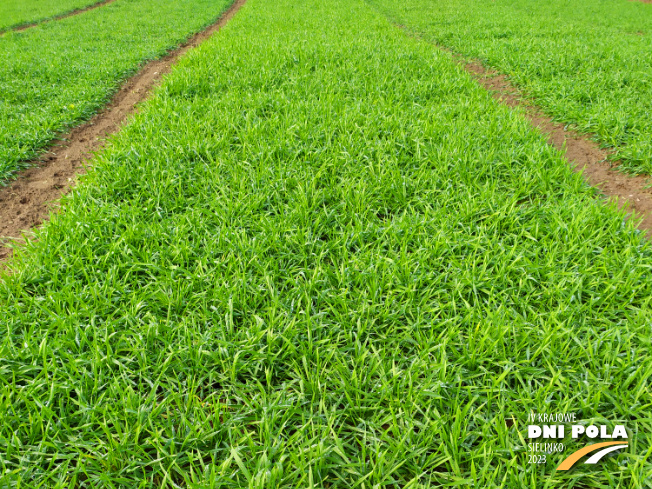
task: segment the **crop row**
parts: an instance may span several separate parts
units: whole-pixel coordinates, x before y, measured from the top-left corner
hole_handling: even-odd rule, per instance
[[[498,104],[441,50],[403,34],[361,0],[250,0],[233,20],[211,40],[185,56],[135,118],[93,162],[93,167],[57,214],[17,256],[14,271],[0,281],[0,413],[0,467],[6,481],[74,485],[222,487],[548,487],[574,478],[554,471],[554,458],[536,470],[525,463],[522,431],[526,412],[579,412],[581,417],[632,421],[626,464],[604,463],[583,477],[585,487],[641,487],[649,471],[649,375],[652,251],[621,211],[604,203],[521,116]],[[515,416],[518,424],[508,431],[503,420]]]

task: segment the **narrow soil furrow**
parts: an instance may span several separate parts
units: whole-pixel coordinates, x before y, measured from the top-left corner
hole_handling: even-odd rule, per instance
[[[528,120],[539,130],[548,137],[549,144],[562,151],[574,170],[582,173],[587,183],[599,189],[608,199],[616,201],[619,207],[634,211],[634,217],[642,220],[637,227],[649,234],[652,229],[652,189],[646,188],[649,177],[628,175],[619,171],[606,160],[610,153],[586,136],[566,128],[564,124],[555,122],[540,109],[522,97],[516,88],[509,82],[505,76],[488,69],[479,63],[466,60],[456,56],[467,70],[483,87],[491,92],[494,98],[510,107],[523,109]]]
[[[540,131],[548,137],[548,143],[564,153],[573,170],[581,173],[588,184],[599,189],[607,199],[615,201],[619,208],[625,208],[630,212],[628,217],[633,217],[639,221],[638,228],[646,233],[648,239],[652,234],[652,189],[646,188],[649,184],[649,176],[636,176],[623,173],[617,170],[618,164],[609,163],[607,159],[610,153],[602,148],[587,136],[569,129],[563,124],[555,122],[537,106],[523,96],[515,86],[510,83],[506,76],[484,66],[478,60],[470,60],[448,48],[431,42],[435,47],[452,54],[454,58],[479,84],[492,93],[493,98],[510,107],[523,109],[526,118]],[[405,25],[394,23],[399,29],[416,38],[420,38],[419,34],[408,31]],[[652,0],[640,0],[648,2]]]
[[[24,232],[42,223],[56,206],[55,201],[70,190],[75,182],[75,176],[84,171],[84,162],[103,147],[107,137],[118,131],[129,115],[134,114],[138,104],[147,98],[152,89],[171,68],[178,59],[189,50],[198,46],[227,23],[247,1],[236,0],[213,25],[193,36],[182,45],[162,58],[149,62],[124,84],[104,110],[97,114],[88,122],[73,129],[56,143],[40,158],[32,162],[34,166],[18,173],[18,178],[6,187],[0,189],[0,261],[12,255],[12,249],[2,246],[9,241],[19,241]]]
[[[15,27],[11,27],[4,30],[0,30],[0,35],[13,31],[22,31],[53,21],[61,20],[73,16],[81,14],[88,11],[93,10],[114,2],[117,0],[102,0],[98,2],[82,8],[77,9],[58,15],[38,21],[20,25]]]

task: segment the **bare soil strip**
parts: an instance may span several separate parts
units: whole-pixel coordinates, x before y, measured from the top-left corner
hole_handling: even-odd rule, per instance
[[[451,53],[456,61],[468,71],[477,82],[491,93],[493,98],[510,107],[523,109],[526,117],[535,127],[548,137],[548,143],[564,153],[573,170],[581,173],[588,184],[599,189],[608,200],[615,201],[619,208],[625,208],[629,213],[629,217],[638,220],[638,228],[645,233],[648,239],[652,237],[652,189],[646,187],[649,183],[649,176],[635,176],[617,171],[618,164],[609,163],[607,159],[610,153],[602,148],[587,136],[566,128],[564,124],[555,122],[538,107],[522,95],[516,87],[509,82],[506,76],[483,66],[480,62],[467,59],[461,55],[442,45],[435,44],[439,49]],[[420,38],[418,34],[409,32],[404,25],[394,24],[409,35]],[[651,4],[652,0],[637,0]]]
[[[562,124],[555,122],[540,109],[523,98],[505,76],[488,69],[477,62],[470,62],[458,57],[468,72],[486,89],[491,92],[494,98],[510,107],[519,107],[523,109],[528,120],[538,129],[547,136],[549,144],[562,151],[574,170],[582,173],[587,183],[597,188],[610,200],[616,201],[618,206],[634,212],[634,218],[643,220],[637,226],[649,236],[652,229],[652,189],[646,188],[648,177],[628,175],[618,171],[607,159],[609,152],[600,148],[598,144],[587,137],[567,128]]]
[[[85,7],[73,10],[69,12],[31,23],[21,25],[11,28],[11,27],[3,31],[0,31],[0,35],[12,31],[23,31],[48,22],[65,19],[65,18],[77,15],[104,6],[117,0],[102,0],[98,2]]]
[[[83,172],[84,162],[103,147],[108,136],[117,132],[129,116],[135,112],[138,104],[147,98],[152,89],[171,68],[180,56],[199,45],[226,24],[246,2],[246,0],[236,0],[213,25],[191,37],[188,41],[162,58],[148,63],[123,85],[104,110],[96,115],[88,122],[75,128],[49,149],[41,158],[32,162],[35,166],[19,173],[18,178],[6,187],[0,189],[0,262],[12,255],[12,249],[2,246],[9,241],[20,241],[23,233],[43,222],[56,207],[55,201],[70,190],[75,182],[75,176]]]

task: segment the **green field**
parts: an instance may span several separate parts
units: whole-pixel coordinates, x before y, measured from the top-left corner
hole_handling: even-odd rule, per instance
[[[652,249],[625,214],[604,202],[522,116],[497,103],[445,52],[405,34],[362,0],[250,0],[229,24],[204,45],[186,55],[134,119],[93,162],[93,167],[57,214],[17,255],[0,283],[0,471],[3,487],[299,487],[616,488],[652,488],[650,417]],[[551,456],[544,465],[528,465],[524,437],[527,412],[568,412],[609,425],[626,423],[631,435],[629,449],[600,464],[567,473],[553,471],[560,460]],[[517,424],[508,430],[504,420],[513,416]]]
[[[100,0],[3,0],[0,4],[0,33],[11,28],[41,21],[98,3]]]
[[[613,159],[621,161],[623,171],[652,175],[652,5],[626,0],[552,0],[546,1],[518,0],[367,0],[394,21],[425,39],[449,48],[468,57],[475,58],[505,74],[541,107],[558,120],[571,124],[582,132],[592,133],[603,146],[615,149]]]
[[[0,187],[16,170],[25,166],[25,162],[35,157],[63,131],[88,119],[104,105],[126,77],[134,72],[142,62],[160,56],[215,20],[228,4],[228,0],[191,0],[180,2],[165,0],[120,0],[95,10],[20,32],[10,32],[0,38],[0,180]]]

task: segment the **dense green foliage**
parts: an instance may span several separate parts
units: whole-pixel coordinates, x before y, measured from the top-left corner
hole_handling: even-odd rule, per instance
[[[91,117],[111,96],[124,78],[135,71],[141,62],[157,57],[216,19],[227,5],[228,0],[192,0],[181,2],[166,0],[121,0],[84,14],[49,23],[21,32],[10,32],[0,38],[0,184],[26,160],[32,158],[63,130]]]
[[[99,0],[3,0],[0,4],[0,32],[13,27],[36,22],[67,13],[97,3]]]
[[[650,487],[650,327],[652,250],[620,210],[604,205],[523,117],[499,105],[441,50],[404,35],[361,0],[250,0],[224,30],[183,59],[136,117],[97,158],[77,190],[65,199],[63,211],[39,231],[0,283],[0,468],[5,486],[22,483],[52,487],[297,487],[475,487],[479,488]],[[575,412],[581,418],[627,423],[631,448],[596,467],[555,475],[556,457],[541,466],[528,465],[524,444],[525,415],[529,412]],[[517,425],[507,430],[504,418],[515,416]]]
[[[506,74],[544,109],[560,121],[571,123],[581,131],[595,134],[599,142],[616,150],[613,158],[622,160],[622,168],[630,172],[652,174],[652,5],[628,0],[555,0],[543,1],[521,0],[368,0],[396,22],[418,33],[420,37],[439,43],[467,56],[476,58]]]

